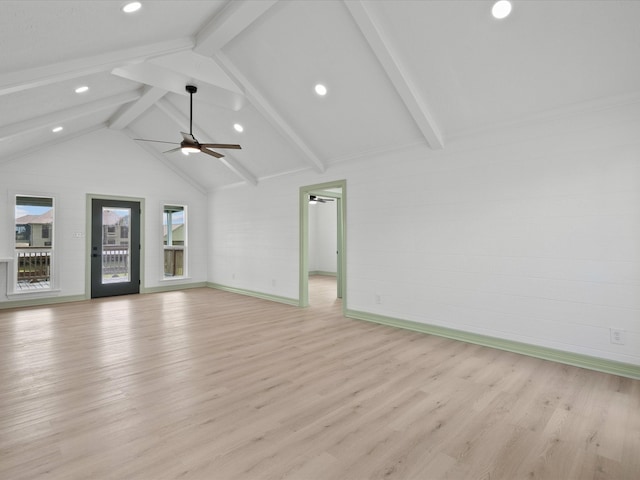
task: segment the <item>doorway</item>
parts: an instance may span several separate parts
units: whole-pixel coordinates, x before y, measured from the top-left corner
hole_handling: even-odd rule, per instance
[[[346,220],[346,179],[333,182],[306,186],[300,188],[300,244],[299,305],[303,307],[309,306],[309,269],[310,239],[309,235],[310,229],[309,223],[310,215],[310,201],[320,198],[335,205],[336,211],[335,219],[336,223],[336,241],[335,246],[336,264],[336,298],[342,298],[343,312],[346,308],[346,234],[345,230]]]
[[[91,203],[90,268],[91,298],[95,298],[140,293],[140,258],[141,242],[140,229],[141,203],[137,201],[99,198],[92,198]]]

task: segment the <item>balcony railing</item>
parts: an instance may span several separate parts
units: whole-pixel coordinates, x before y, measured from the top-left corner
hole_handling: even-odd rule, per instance
[[[43,288],[49,288],[51,261],[51,249],[39,247],[24,247],[16,249],[17,259],[17,284],[20,289]],[[104,245],[102,255],[102,270],[103,276],[111,276],[116,277],[129,274],[129,247],[120,245],[116,246]],[[164,276],[169,277],[184,276],[184,246],[164,246]]]
[[[127,274],[129,271],[129,247],[121,245],[111,246],[113,245],[103,245],[102,258],[102,271],[103,275],[114,275]]]
[[[25,247],[16,249],[17,261],[17,285],[19,289],[44,288],[48,288],[50,280],[51,252],[51,248],[33,247]]]
[[[184,275],[184,246],[168,246],[164,245],[164,277],[176,277]]]

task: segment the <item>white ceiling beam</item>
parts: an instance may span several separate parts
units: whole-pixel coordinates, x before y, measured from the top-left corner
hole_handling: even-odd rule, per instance
[[[154,149],[151,145],[146,142],[135,142],[138,146],[155,158],[177,175],[191,185],[198,191],[204,195],[207,195],[207,189],[195,179],[182,170],[173,165],[165,156]],[[121,130],[125,135],[131,139],[136,137],[135,133],[127,127]]]
[[[228,2],[227,6],[206,25],[196,36],[196,45],[194,49],[195,52],[202,55],[211,56],[219,50],[244,30],[276,3],[278,0],[236,0]]]
[[[0,128],[0,140],[4,140],[13,137],[36,131],[43,128],[52,126],[63,123],[95,113],[104,110],[115,108],[127,103],[132,102],[140,98],[140,92],[136,91],[123,93],[102,99],[36,117],[4,126]]]
[[[247,98],[252,104],[264,117],[268,121],[295,147],[303,153],[303,158],[317,173],[323,173],[326,169],[324,164],[301,137],[295,131],[282,117],[251,82],[241,73],[229,58],[225,56],[222,52],[219,52],[213,57],[226,72],[227,75],[243,89]]]
[[[429,109],[421,97],[410,76],[400,63],[398,56],[387,36],[373,18],[367,5],[363,1],[345,0],[344,2],[369,45],[405,104],[417,125],[430,147],[434,149],[442,149],[444,145],[443,136]]]
[[[242,92],[238,91],[236,86],[228,77],[225,82],[220,76],[227,77],[219,65],[213,59],[188,52],[181,53],[162,57],[163,62],[171,62],[171,66],[155,64],[157,60],[114,68],[111,73],[117,76],[142,84],[156,87],[179,95],[188,96],[184,86],[191,84],[198,85],[198,101],[212,104],[236,111],[240,110],[244,102],[244,96]],[[197,62],[194,56],[202,59],[201,68],[194,68],[193,64],[184,58]],[[219,80],[225,83],[225,88],[219,84]]]
[[[219,159],[220,162],[232,171],[239,177],[249,183],[255,186],[258,182],[256,177],[234,158],[225,152],[225,156]],[[185,132],[189,131],[188,127],[190,122],[189,118],[183,114],[169,102],[165,99],[162,99],[155,104],[172,119],[176,122],[181,129]],[[207,134],[194,123],[193,128],[194,136],[207,139],[205,143],[218,143],[216,140],[209,138]]]
[[[19,71],[0,74],[0,96],[63,81],[100,72],[110,71],[115,67],[127,63],[136,63],[154,57],[192,49],[194,45],[193,39],[187,38],[163,42],[116,51],[94,56],[47,65]]]
[[[154,103],[164,96],[167,92],[166,90],[155,87],[146,86],[142,95],[136,102],[130,105],[125,109],[113,115],[107,122],[109,128],[119,130],[124,128],[150,108]]]
[[[60,144],[79,138],[106,127],[106,124],[100,122],[100,124],[92,126],[82,130],[69,134],[67,134],[61,137],[55,136],[48,141],[34,144],[32,146],[22,149],[18,152],[10,154],[0,158],[0,164],[4,163],[8,163],[12,161],[38,152],[44,150],[46,150],[56,145]]]

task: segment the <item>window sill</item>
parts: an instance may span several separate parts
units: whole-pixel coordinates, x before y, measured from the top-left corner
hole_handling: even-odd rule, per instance
[[[164,277],[159,281],[162,282],[172,282],[184,280],[191,280],[191,277],[185,276],[177,276],[175,277]]]
[[[15,298],[37,298],[47,296],[55,296],[61,292],[61,289],[52,288],[51,289],[29,290],[8,292],[7,295],[8,299]]]

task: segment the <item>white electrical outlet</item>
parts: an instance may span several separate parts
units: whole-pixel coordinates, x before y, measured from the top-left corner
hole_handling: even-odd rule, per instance
[[[610,342],[613,344],[624,345],[625,343],[625,331],[620,329],[612,328],[610,328]]]

